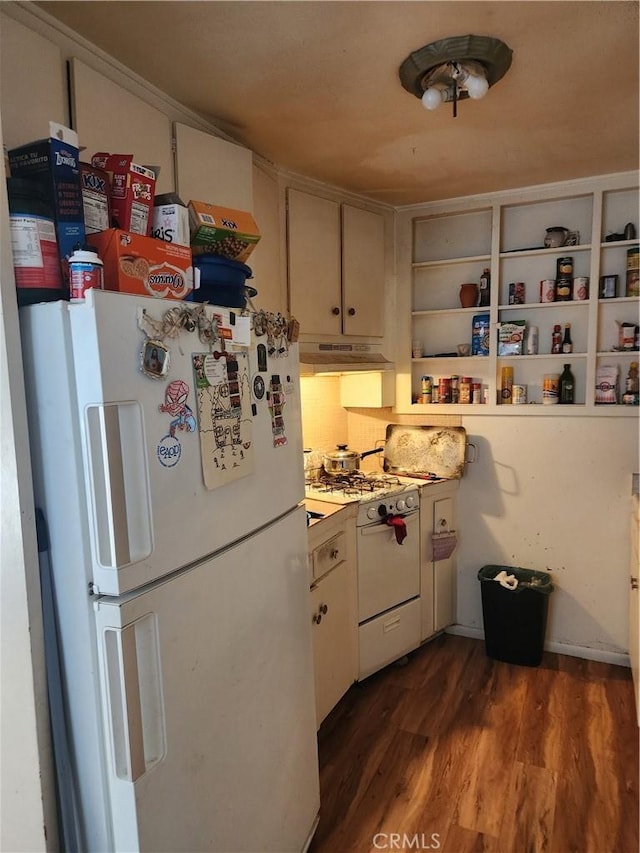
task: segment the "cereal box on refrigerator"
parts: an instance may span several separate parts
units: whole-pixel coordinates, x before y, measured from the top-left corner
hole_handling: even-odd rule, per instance
[[[189,214],[187,208],[176,193],[167,193],[155,196],[154,203],[153,220],[151,232],[152,237],[168,242],[186,246],[190,246]]]
[[[258,228],[251,213],[217,206],[203,202],[191,200],[188,205],[192,250],[194,254],[212,253],[240,262],[244,264],[260,239]]]
[[[101,152],[93,155],[90,164],[106,171],[109,176],[111,188],[111,205],[113,222],[122,230],[149,237],[151,229],[156,178],[154,171],[148,167],[139,165],[133,162],[133,154],[110,154]]]
[[[88,163],[80,162],[81,187],[85,230],[87,234],[94,233],[111,228],[111,216],[110,179],[106,171]]]

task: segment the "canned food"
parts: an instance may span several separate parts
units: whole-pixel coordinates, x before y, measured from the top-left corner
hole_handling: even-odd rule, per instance
[[[439,403],[452,403],[452,395],[451,378],[441,378],[439,384]]]
[[[583,301],[588,299],[589,295],[589,277],[575,277],[573,280],[573,288],[572,295],[574,301]]]
[[[503,367],[501,373],[501,390],[500,394],[501,398],[500,402],[503,404],[511,404],[512,402],[513,374],[514,372],[512,367]]]
[[[572,278],[560,278],[556,280],[556,294],[555,292],[556,301],[571,301],[572,297]]]
[[[431,403],[433,400],[433,381],[431,376],[425,375],[421,377],[421,403]]]
[[[557,259],[557,272],[556,279],[569,278],[573,278],[573,257],[562,257]]]
[[[525,304],[525,283],[522,282],[509,283],[509,289],[508,304]]]
[[[559,400],[559,374],[545,374],[543,378],[543,404],[557,404]]]
[[[556,283],[555,279],[548,279],[540,281],[540,302],[544,303],[555,302],[555,289]]]
[[[512,401],[513,405],[526,404],[527,400],[527,386],[519,384],[514,384],[512,388]]]
[[[627,263],[626,286],[626,296],[636,296],[640,295],[640,247],[631,247],[627,252]]]
[[[472,378],[470,377],[463,376],[460,381],[459,398],[459,402],[462,404],[470,404],[472,401]]]
[[[103,289],[103,262],[98,256],[96,251],[88,247],[87,249],[76,248],[70,257],[68,265],[70,288],[70,300],[75,301],[84,300],[86,291],[92,288]]]

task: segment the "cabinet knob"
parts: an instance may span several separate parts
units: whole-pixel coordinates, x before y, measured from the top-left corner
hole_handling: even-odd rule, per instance
[[[340,308],[336,306],[335,305],[332,309],[332,313],[334,316],[338,316],[340,313]]]
[[[630,579],[631,583],[631,589],[636,591],[639,587],[638,578],[636,578],[632,576]]]
[[[321,604],[319,608],[319,612],[325,616],[328,611],[328,605],[324,604]]]
[[[330,558],[331,560],[335,560],[338,558],[339,554],[339,550],[337,548],[332,550],[330,554]]]
[[[322,620],[322,615],[318,613],[313,615],[313,619],[312,620],[314,624],[319,624]]]
[[[352,307],[348,309],[348,315],[350,316],[354,316],[356,313],[356,309]]]

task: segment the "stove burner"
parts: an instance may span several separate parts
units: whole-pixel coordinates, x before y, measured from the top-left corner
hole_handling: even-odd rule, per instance
[[[354,472],[330,476],[323,471],[317,472],[318,479],[306,478],[305,485],[318,493],[335,493],[339,492],[349,495],[360,496],[380,490],[402,485],[398,477],[387,475],[382,476],[370,475],[360,472]]]

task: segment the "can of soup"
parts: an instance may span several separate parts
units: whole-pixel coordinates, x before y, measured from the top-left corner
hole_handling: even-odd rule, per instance
[[[514,384],[512,388],[512,401],[513,405],[526,404],[527,400],[527,386],[519,384]]]
[[[555,279],[545,279],[540,282],[540,302],[543,303],[555,302]]]
[[[582,276],[573,278],[573,289],[572,293],[574,301],[583,301],[588,299],[589,295],[589,277]]]

